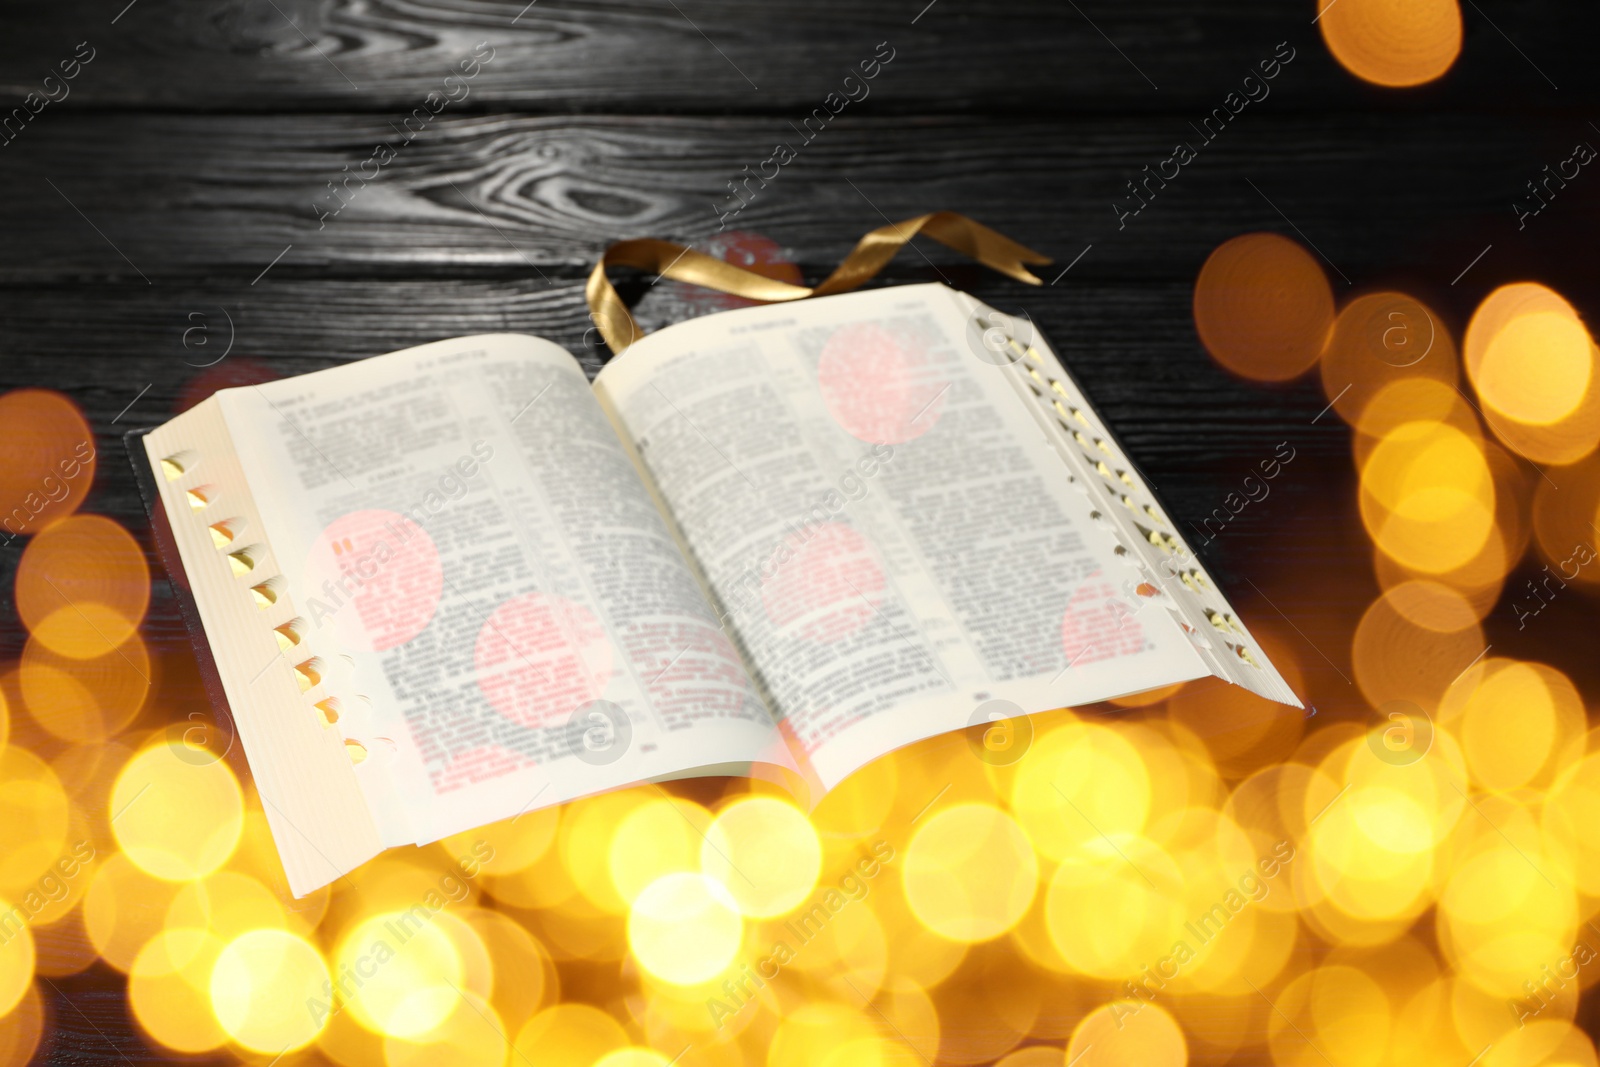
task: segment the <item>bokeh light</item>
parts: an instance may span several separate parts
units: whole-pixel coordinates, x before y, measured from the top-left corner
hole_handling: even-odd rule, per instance
[[[1454,342],[1436,313],[1416,298],[1398,291],[1381,291],[1358,296],[1341,308],[1334,321],[1329,341],[1320,363],[1322,385],[1332,407],[1349,424],[1357,426],[1368,403],[1380,393],[1399,382],[1436,383],[1453,389],[1460,373]]]
[[[1136,749],[1121,735],[1101,724],[1071,721],[1039,735],[1025,758],[1018,764],[1010,786],[1009,807],[1034,848],[1048,860],[1063,860],[1103,834],[1132,834],[1142,831],[1150,809],[1150,776]]]
[[[263,929],[245,933],[223,946],[212,968],[209,986],[212,1006],[218,1023],[234,1042],[250,1050],[274,1055],[308,1045],[326,1024],[327,1016],[314,1008],[320,998],[327,998],[328,968],[317,948],[303,939],[280,930]]]
[[[32,1062],[35,1051],[39,1048],[45,1027],[46,1009],[37,984],[28,986],[20,1002],[8,1013],[0,1016],[0,1067],[21,1067]]]
[[[722,972],[732,961],[742,941],[743,924],[734,901],[721,882],[699,873],[680,872],[662,876],[645,888],[635,901],[628,917],[627,932],[629,946],[643,968],[665,981],[681,985],[699,984]]]
[[[815,887],[822,862],[822,847],[810,822],[793,806],[771,797],[755,796],[734,802],[720,812],[705,834],[700,853],[701,870],[719,881],[744,915],[765,918],[784,914],[799,906]]]
[[[1462,17],[1456,0],[1315,0],[1317,25],[1330,52],[1341,65],[1360,79],[1385,87],[1410,87],[1437,79],[1451,67],[1462,47]]]
[[[28,925],[16,923],[14,906],[0,897],[0,941],[0,1016],[7,1014],[22,1000],[32,982],[35,964],[35,948],[31,929]]]
[[[70,818],[70,802],[58,778],[50,766],[30,752],[13,744],[0,750],[0,894],[14,899],[35,888],[37,880],[49,870],[66,848]]]
[[[1559,773],[1577,762],[1584,750],[1587,726],[1582,700],[1567,676],[1545,665],[1490,657],[1472,665],[1454,682],[1439,704],[1439,721],[1458,735],[1467,767],[1475,785],[1489,792],[1509,792],[1533,785],[1548,787]]]
[[[1145,1067],[1184,1067],[1189,1062],[1187,1043],[1177,1023],[1165,1008],[1140,1000],[1122,1000],[1103,1005],[1086,1015],[1075,1030],[1066,1050],[1065,1062],[1080,1063],[1087,1067],[1118,1067],[1135,1064]]]
[[[1535,462],[1566,465],[1592,453],[1600,440],[1600,375],[1593,338],[1575,310],[1561,295],[1538,283],[1514,283],[1497,288],[1481,301],[1468,326],[1462,353],[1467,376],[1479,395],[1487,427],[1515,452]]]
[[[213,1011],[210,986],[213,968],[227,943],[204,929],[176,926],[161,930],[142,947],[133,962],[128,975],[128,1004],[141,1027],[160,1044],[180,1052],[199,1053],[222,1047],[230,1038]]]
[[[92,658],[68,657],[53,650],[35,634],[28,639],[18,670],[20,689],[30,715],[48,732],[61,739],[85,745],[102,745],[129,726],[143,709],[150,690],[153,668],[145,643],[135,631],[118,646]]]
[[[1351,658],[1355,679],[1368,703],[1375,709],[1394,701],[1406,701],[1420,709],[1434,707],[1466,665],[1477,659],[1487,645],[1476,611],[1466,598],[1447,586],[1431,581],[1409,580],[1389,588],[1368,607],[1354,633]]]
[[[390,1035],[384,1039],[384,1058],[389,1067],[499,1067],[508,1062],[512,1051],[501,1020],[493,1005],[475,991],[463,990],[453,1009],[440,1024],[414,1040]]]
[[[1381,551],[1407,567],[1427,574],[1448,571],[1467,563],[1485,544],[1494,528],[1495,486],[1481,443],[1474,436],[1444,422],[1422,420],[1403,423],[1384,436],[1362,465],[1360,503],[1363,523]]]
[[[1131,835],[1098,841],[1083,849],[1080,855],[1060,863],[1050,881],[1046,906],[1048,933],[1054,945],[1074,971],[1097,978],[1116,979],[1138,976],[1141,968],[1166,955],[1177,940],[1185,920],[1184,878],[1176,863],[1155,844]],[[1098,916],[1098,922],[1084,922],[1087,915]]]
[[[34,535],[78,509],[92,485],[97,463],[95,438],[82,414],[68,398],[50,390],[24,389],[0,394],[0,424],[8,429],[0,440],[0,524],[8,536]]]
[[[343,936],[333,959],[338,999],[364,1027],[382,1034],[405,1038],[419,1037],[439,1026],[455,1008],[458,991],[466,980],[466,967],[458,946],[441,927],[430,921],[426,906],[419,904],[417,910],[385,912],[362,921]],[[318,995],[326,1000],[327,994],[319,988]]]
[[[243,826],[244,808],[240,787],[228,765],[220,760],[192,760],[174,744],[164,740],[136,754],[123,768],[110,797],[114,813],[110,827],[125,855],[142,869],[167,881],[187,881],[208,875],[228,859],[239,841]]]
[[[130,970],[139,950],[163,928],[168,910],[182,888],[181,884],[156,878],[135,865],[124,853],[112,853],[94,870],[81,906],[85,932],[100,957],[109,965],[123,972]]]
[[[952,941],[973,942],[996,938],[1015,925],[1030,906],[1037,888],[1038,862],[1028,837],[1012,817],[995,806],[971,803],[940,809],[918,828],[905,853],[903,872],[904,892],[911,909],[930,930]]]
[[[30,541],[17,568],[16,604],[19,617],[31,633],[55,653],[79,659],[97,658],[112,652],[132,635],[144,616],[150,598],[150,575],[141,549],[130,534],[111,519],[94,515],[75,515],[56,522]]]
[[[519,1062],[547,1064],[551,1067],[590,1067],[598,1059],[612,1051],[626,1047],[630,1044],[627,1032],[612,1016],[588,1004],[574,1002],[554,1005],[531,1017],[516,1034],[514,1049]]]
[[[1316,363],[1328,340],[1334,317],[1333,297],[1325,273],[1311,254],[1290,239],[1271,233],[1253,233],[1234,238],[1216,248],[1204,263],[1194,288],[1193,311],[1197,330],[1208,351],[1225,368],[1244,377],[1264,381],[1281,381],[1296,377]]]

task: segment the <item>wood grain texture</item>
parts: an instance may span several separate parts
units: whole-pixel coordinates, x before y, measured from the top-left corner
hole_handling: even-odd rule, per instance
[[[1513,205],[1544,166],[1563,160],[1589,127],[1576,119],[1487,120],[1481,116],[1303,116],[1246,110],[1206,145],[1182,116],[1084,118],[1054,122],[958,119],[837,119],[806,145],[784,121],[767,119],[439,117],[408,146],[384,119],[347,115],[251,116],[46,116],[0,174],[0,281],[90,276],[143,278],[213,272],[250,281],[281,255],[266,284],[309,272],[443,274],[489,270],[571,277],[590,266],[608,242],[639,234],[705,242],[722,226],[769,235],[796,263],[825,272],[868,229],[935,208],[967,212],[1067,263],[1093,244],[1073,273],[1095,277],[1192,278],[1207,253],[1230,235],[1261,228],[1285,231],[1324,253],[1335,283],[1358,285],[1395,270],[1446,287],[1489,242],[1500,248],[1475,274],[1581,261],[1600,240],[1600,180],[1583,173],[1520,232]],[[763,188],[753,181],[731,194],[730,180],[762,165],[782,138],[800,153]],[[1179,140],[1202,149],[1164,188],[1158,171]],[[378,145],[392,142],[397,154],[384,166],[373,161]]]
[[[69,0],[15,6],[0,44],[0,89],[19,100],[84,39],[97,51],[62,107],[155,107],[191,110],[407,110],[418,105],[480,41],[495,51],[462,104],[535,110],[700,113],[808,111],[883,40],[896,52],[861,107],[888,112],[1074,113],[1211,107],[1282,40],[1302,53],[1275,89],[1296,107],[1440,110],[1491,101],[1497,107],[1551,106],[1550,93],[1591,94],[1600,82],[1576,41],[1595,38],[1594,7],[1548,0],[1492,0],[1464,5],[1464,54],[1443,83],[1404,95],[1373,89],[1351,78],[1330,60],[1311,21],[1321,5],[1313,0],[1149,0],[1145,2],[1030,0],[896,0],[863,4],[852,0],[434,0],[224,0],[216,4],[189,0]]]

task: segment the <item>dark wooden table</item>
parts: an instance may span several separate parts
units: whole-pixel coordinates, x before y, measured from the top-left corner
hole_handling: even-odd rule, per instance
[[[943,276],[1000,306],[1025,308],[1054,340],[1180,521],[1197,520],[1282,440],[1299,458],[1267,499],[1202,550],[1247,617],[1275,626],[1296,646],[1313,701],[1326,715],[1363,715],[1344,678],[1350,632],[1376,589],[1355,506],[1347,435],[1312,376],[1273,389],[1230,379],[1199,346],[1189,313],[1192,281],[1210,249],[1242,231],[1281,231],[1315,248],[1340,298],[1381,285],[1402,287],[1428,301],[1458,335],[1477,300],[1498,283],[1535,277],[1565,292],[1592,324],[1600,312],[1600,177],[1585,173],[1521,230],[1511,203],[1579,140],[1600,145],[1600,67],[1591,56],[1596,8],[1553,0],[1464,0],[1464,53],[1442,82],[1405,93],[1360,83],[1329,58],[1306,0],[69,0],[10,5],[0,34],[0,97],[7,110],[33,92],[54,96],[39,112],[0,114],[0,388],[60,389],[82,407],[103,457],[87,510],[114,516],[149,545],[120,433],[157,423],[202,389],[288,375],[453,335],[514,329],[565,343],[595,369],[607,354],[588,332],[582,278],[609,241],[643,234],[792,263],[818,281],[862,232],[935,208],[960,210],[1057,258],[1035,291],[956,261],[936,246],[901,255],[883,279],[891,284]],[[127,1016],[118,976],[101,966],[58,983],[42,1057],[49,1063],[158,1062]],[[1138,215],[1118,224],[1126,184],[1169,153],[1283,41],[1295,57],[1253,103]],[[1498,609],[1486,625],[1497,650],[1547,660],[1586,679],[1594,605],[1579,596],[1551,605],[1556,618],[1526,636]],[[719,306],[674,282],[625,286],[647,328]],[[796,129],[865,59],[894,57],[806,144]],[[798,154],[719,232],[731,180],[758,169],[780,140]],[[187,638],[166,584],[159,580],[146,625],[152,653],[182,656]],[[0,665],[20,654],[24,638],[10,592],[18,551],[0,554]],[[62,61],[79,61],[71,82],[43,81]]]

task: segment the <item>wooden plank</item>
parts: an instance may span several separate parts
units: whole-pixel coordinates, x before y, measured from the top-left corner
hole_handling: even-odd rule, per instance
[[[807,113],[886,41],[894,56],[858,106],[880,112],[976,111],[1001,114],[1208,110],[1285,41],[1298,54],[1273,91],[1299,108],[1551,107],[1595,89],[1599,76],[1585,53],[1597,21],[1593,7],[1538,0],[1463,3],[1464,43],[1461,59],[1440,84],[1403,95],[1362,84],[1333,63],[1312,20],[1320,5],[1312,0],[1250,0],[1115,2],[904,0],[863,4],[852,0],[694,0],[647,4],[613,0],[443,0],[424,5],[233,1],[200,9],[182,0],[70,1],[18,7],[0,43],[0,88],[17,104],[85,40],[94,56],[59,107],[269,110],[306,107],[409,112],[475,51],[489,56],[456,106],[598,111]]]
[[[616,238],[650,235],[705,243],[723,226],[769,235],[797,264],[825,272],[868,228],[937,208],[964,211],[1068,263],[1092,243],[1074,275],[1189,279],[1215,244],[1240,232],[1268,228],[1295,234],[1325,253],[1337,283],[1357,285],[1397,269],[1444,287],[1490,242],[1500,247],[1484,266],[1516,263],[1523,269],[1582,262],[1600,241],[1600,181],[1583,172],[1521,231],[1513,205],[1543,168],[1566,159],[1589,127],[1578,119],[1400,115],[1319,117],[1246,112],[1205,143],[1184,119],[1156,116],[1037,121],[839,118],[784,167],[765,166],[779,140],[800,141],[784,121],[765,119],[442,117],[407,146],[384,119],[367,116],[51,116],[0,175],[0,282],[82,275],[145,278],[216,272],[268,285],[312,271],[430,274],[491,271],[573,278]],[[1180,139],[1201,150],[1185,167],[1165,164]],[[765,188],[753,180],[730,193],[731,178],[776,170]],[[394,142],[396,155],[380,166],[377,145]]]

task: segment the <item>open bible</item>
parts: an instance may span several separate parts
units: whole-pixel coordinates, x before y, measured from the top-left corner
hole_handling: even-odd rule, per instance
[[[667,327],[631,346],[591,382],[568,351],[535,337],[501,333],[442,341],[274,383],[223,390],[143,439],[183,570],[293,892],[304,895],[389,847],[430,841],[537,808],[645,780],[715,774],[774,776],[810,803],[859,767],[913,741],[968,726],[995,701],[1031,714],[1214,675],[1276,701],[1299,705],[1041,335],[964,294],[933,283],[729,311]]]

